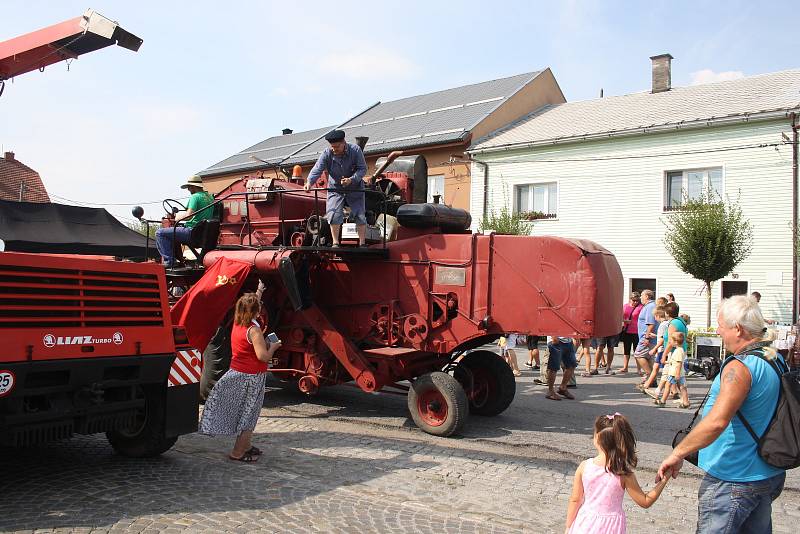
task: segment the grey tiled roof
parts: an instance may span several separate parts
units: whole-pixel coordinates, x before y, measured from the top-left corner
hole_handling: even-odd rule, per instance
[[[461,141],[465,140],[475,126],[506,100],[539,75],[542,70],[455,88],[378,104],[357,116],[341,126],[350,142],[354,142],[357,135],[370,137],[364,153],[369,154]],[[315,130],[270,138],[220,162],[201,172],[201,176],[237,172],[249,169],[264,168],[264,164],[252,159],[250,154],[275,164],[304,145],[299,142],[304,139],[306,144],[334,127],[328,127]],[[283,163],[287,165],[312,163],[328,145],[323,138],[301,150]],[[289,143],[298,143],[286,148],[275,148]]]
[[[779,72],[708,84],[674,88],[668,91],[654,94],[647,92],[546,106],[511,125],[474,142],[470,149],[477,150],[540,142],[550,142],[617,133],[641,131],[648,128],[675,126],[693,122],[742,117],[760,113],[800,109],[800,70],[788,70]]]
[[[318,129],[271,137],[217,163],[198,173],[201,176],[206,176],[244,171],[252,169],[264,168],[266,164],[250,157],[254,156],[274,164],[279,162],[315,139],[331,130],[333,126]]]

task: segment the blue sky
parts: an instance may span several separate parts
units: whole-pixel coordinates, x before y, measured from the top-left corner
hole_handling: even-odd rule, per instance
[[[670,52],[673,56],[673,85],[686,85],[800,67],[793,24],[798,2],[683,1],[659,2],[567,1],[563,2],[445,1],[367,2],[175,1],[2,0],[1,41],[74,17],[91,7],[145,40],[138,54],[116,47],[86,55],[66,66],[64,62],[10,81],[0,99],[0,145],[40,173],[52,198],[104,206],[121,218],[131,219],[129,203],[160,202],[145,205],[147,217],[159,217],[161,198],[180,196],[179,185],[193,173],[289,127],[297,131],[334,124],[375,103],[550,67],[569,101],[596,98],[602,87],[606,96],[647,90],[650,83],[650,55]]]

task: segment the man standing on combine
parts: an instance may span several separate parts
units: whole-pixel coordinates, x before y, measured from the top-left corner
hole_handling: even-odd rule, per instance
[[[326,209],[326,216],[331,227],[333,247],[338,247],[343,216],[344,202],[350,207],[351,215],[355,221],[359,240],[359,246],[364,246],[366,233],[364,178],[367,168],[363,152],[359,146],[345,142],[345,133],[341,130],[333,130],[324,137],[331,146],[322,152],[310,173],[304,187],[307,192],[314,184],[325,170],[329,176]]]

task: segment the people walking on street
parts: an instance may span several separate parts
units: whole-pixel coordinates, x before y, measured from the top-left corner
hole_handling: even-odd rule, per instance
[[[592,338],[576,338],[574,342],[576,351],[576,361],[579,362],[585,357],[585,365],[586,371],[581,375],[586,377],[598,374],[596,370],[592,373],[590,348],[591,346]]]
[[[642,391],[647,394],[652,396],[648,389],[657,383],[659,369],[663,368],[666,364],[666,360],[662,358],[666,344],[665,334],[669,325],[664,307],[656,307],[654,311],[654,317],[658,323],[656,346],[650,349],[650,354],[654,357],[652,370],[643,385]]]
[[[261,301],[255,293],[246,293],[240,297],[235,306],[234,324],[231,334],[231,344],[232,354],[230,368],[216,383],[210,393],[204,407],[200,423],[200,432],[209,435],[238,435],[229,456],[231,460],[246,462],[256,462],[261,454],[260,450],[251,444],[252,437],[263,403],[268,362],[281,345],[280,341],[272,343],[266,341],[261,326],[257,320],[261,307]]]
[[[540,355],[538,347],[540,336],[535,336],[528,333],[526,340],[528,351],[528,359],[525,364],[528,367],[534,370],[540,370]]]
[[[638,318],[642,308],[641,300],[639,292],[633,291],[629,297],[629,302],[623,306],[623,328],[621,338],[623,345],[623,366],[619,372],[623,374],[628,372],[629,362],[632,351],[637,345],[639,340],[637,328]]]
[[[614,350],[619,341],[619,337],[618,335],[596,338],[595,369],[599,372],[600,367],[604,367],[604,374],[609,375],[613,375],[617,373],[611,370],[611,366],[614,358]]]
[[[653,314],[656,304],[653,300],[654,292],[649,289],[645,289],[641,295],[643,307],[638,318],[637,329],[639,336],[639,341],[634,353],[637,363],[645,377],[637,387],[639,390],[643,390],[643,385],[652,370],[652,364],[653,356],[650,355],[650,351],[655,345],[658,324]]]
[[[660,407],[665,406],[669,396],[672,385],[675,385],[679,390],[680,396],[679,407],[686,409],[690,407],[686,385],[685,374],[683,366],[686,358],[686,354],[683,348],[684,334],[679,331],[674,331],[669,338],[675,347],[668,356],[668,370],[666,374],[666,382],[663,386],[660,399],[656,398],[654,402]]]
[[[511,368],[514,376],[521,376],[521,371],[519,370],[517,358],[515,351],[517,339],[517,333],[510,333],[506,336],[501,337],[498,343],[501,349],[501,355],[507,362]]]
[[[627,419],[619,413],[608,415],[601,415],[595,420],[593,442],[598,455],[582,462],[577,469],[573,481],[573,487],[568,506],[566,525],[566,532],[570,534],[623,534],[627,532],[626,516],[622,506],[623,497],[626,492],[636,504],[643,508],[648,508],[656,502],[666,485],[668,477],[664,477],[653,489],[647,492],[643,491],[633,471],[637,464],[636,441],[632,428]]]
[[[571,338],[563,337],[552,337],[548,345],[547,377],[548,393],[546,396],[547,399],[559,401],[563,397],[573,400],[575,398],[568,390],[569,384],[577,365],[575,354],[575,349]],[[563,364],[563,373],[561,385],[556,392],[555,385],[556,374]]]
[[[743,419],[747,421],[757,437],[764,434],[776,410],[780,393],[781,381],[772,364],[786,368],[782,358],[764,339],[765,321],[755,298],[739,295],[722,301],[717,316],[718,332],[726,349],[733,354],[725,360],[721,371],[712,383],[700,423],[678,443],[659,468],[658,477],[677,476],[687,456],[699,451],[696,464],[707,473],[699,486],[697,533],[742,532],[768,534],[772,532],[772,503],[781,494],[785,480],[785,470],[766,463],[760,455],[757,442],[745,426]]]

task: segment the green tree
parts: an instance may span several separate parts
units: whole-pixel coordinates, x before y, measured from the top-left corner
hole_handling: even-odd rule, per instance
[[[155,239],[155,233],[158,227],[158,226],[154,224],[150,224],[143,221],[131,221],[125,223],[127,227],[139,233],[143,236],[148,235],[151,239]]]
[[[488,230],[494,230],[496,234],[515,235],[529,235],[533,225],[524,218],[523,214],[517,213],[512,213],[508,207],[504,207],[498,212],[492,210],[487,218],[480,221],[478,228],[481,232]]]
[[[711,289],[713,283],[727,275],[750,254],[752,247],[752,229],[750,223],[744,217],[738,202],[724,201],[711,191],[707,191],[697,199],[685,199],[679,209],[666,215],[665,220],[667,231],[664,241],[666,248],[682,271],[704,282],[707,300],[707,327],[711,326]]]

